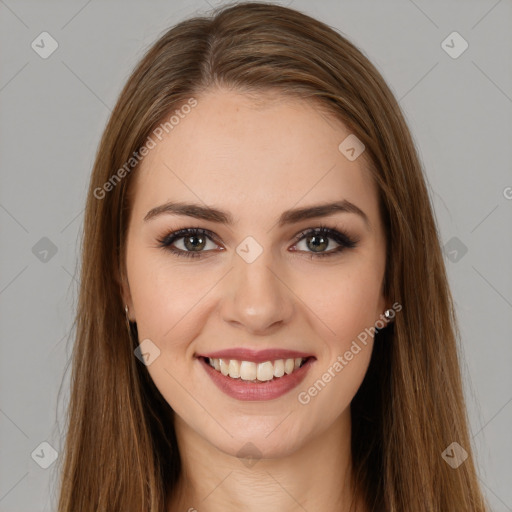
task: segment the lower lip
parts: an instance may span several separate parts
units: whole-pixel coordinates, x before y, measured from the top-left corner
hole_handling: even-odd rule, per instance
[[[214,369],[203,357],[198,357],[200,362],[209,376],[221,391],[233,398],[245,401],[262,401],[275,399],[287,393],[300,384],[303,380],[315,360],[312,356],[299,369],[295,370],[290,374],[286,374],[281,377],[268,381],[257,383],[242,380],[241,378],[235,379],[224,375],[220,372]]]

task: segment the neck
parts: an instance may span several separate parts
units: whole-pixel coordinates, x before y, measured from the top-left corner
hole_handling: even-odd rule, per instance
[[[181,479],[171,495],[169,512],[187,511],[210,512],[233,512],[237,511],[258,512],[262,510],[278,510],[282,512],[301,510],[336,510],[342,512],[365,512],[362,501],[354,496],[351,486],[353,477],[351,468],[350,433],[350,407],[325,431],[320,432],[315,437],[307,440],[295,451],[280,458],[260,458],[250,462],[219,450],[187,426],[179,417],[175,416],[175,425],[182,465]],[[286,435],[284,428],[280,435]]]

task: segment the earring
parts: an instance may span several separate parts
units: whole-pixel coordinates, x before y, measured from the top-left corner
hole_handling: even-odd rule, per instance
[[[131,333],[131,325],[130,320],[128,314],[128,307],[129,306],[125,305],[125,312],[126,322],[129,333]]]
[[[387,321],[389,322],[393,320],[395,316],[395,313],[393,309],[387,309],[384,313],[384,315]]]

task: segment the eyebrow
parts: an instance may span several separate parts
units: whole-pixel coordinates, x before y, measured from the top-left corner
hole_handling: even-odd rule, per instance
[[[299,222],[305,220],[329,216],[338,213],[351,213],[359,215],[364,221],[368,229],[371,229],[371,225],[367,216],[358,206],[346,200],[314,205],[302,208],[291,209],[282,213],[278,221],[278,226],[281,227]],[[203,220],[231,226],[235,223],[233,217],[230,213],[211,207],[203,206],[198,204],[177,202],[168,202],[150,210],[144,218],[145,222],[163,214],[167,214],[181,216],[187,216]]]

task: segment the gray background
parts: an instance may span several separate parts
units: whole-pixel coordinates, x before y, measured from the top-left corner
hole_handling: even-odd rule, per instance
[[[36,1],[0,0],[1,73],[0,78],[0,156],[1,160],[0,223],[2,241],[0,251],[0,342],[0,512],[56,510],[56,463],[44,470],[38,463],[50,462],[47,442],[59,453],[62,447],[63,416],[69,395],[69,372],[64,373],[72,346],[71,324],[77,295],[79,235],[82,225],[85,193],[99,138],[118,95],[135,63],[164,30],[194,13],[203,14],[219,3],[212,1]],[[445,252],[445,259],[462,329],[465,385],[472,433],[482,486],[495,512],[512,511],[511,461],[512,391],[512,271],[512,179],[512,3],[508,0],[450,1],[402,0],[379,2],[342,0],[313,2],[296,0],[287,3],[335,27],[362,49],[382,73],[403,108],[424,165]],[[455,30],[468,42],[469,48],[456,59],[447,54],[440,43]],[[59,43],[56,51],[44,60],[30,45],[45,30]]]

